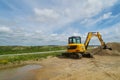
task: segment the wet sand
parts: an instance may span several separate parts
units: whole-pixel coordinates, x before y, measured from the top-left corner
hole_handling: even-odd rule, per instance
[[[0,70],[0,80],[35,80],[36,78],[35,77],[36,73],[35,72],[36,69],[40,69],[42,67],[40,65],[36,64],[30,64],[28,65],[24,65],[22,66],[9,68],[3,69]]]

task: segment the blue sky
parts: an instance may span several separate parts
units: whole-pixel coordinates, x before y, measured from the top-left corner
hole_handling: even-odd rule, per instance
[[[67,38],[74,35],[82,37],[82,41],[83,43],[85,39],[88,32],[95,32],[99,31],[102,35],[103,38],[105,42],[120,42],[120,0],[19,0],[0,0],[0,45],[63,45],[67,44]],[[96,37],[92,39],[94,40],[91,40],[91,44],[99,44],[99,42]]]

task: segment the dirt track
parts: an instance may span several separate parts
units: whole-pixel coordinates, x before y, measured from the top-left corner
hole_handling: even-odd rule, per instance
[[[37,78],[34,80],[120,80],[120,56],[104,56],[94,55],[95,58],[91,59],[89,58],[75,59],[61,58],[57,58],[57,57],[45,59],[41,61],[40,60],[40,64],[42,64],[43,68],[41,69],[36,70],[32,71],[36,74],[35,78]]]

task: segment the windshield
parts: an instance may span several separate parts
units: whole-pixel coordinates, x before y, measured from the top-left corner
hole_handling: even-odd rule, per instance
[[[81,43],[81,38],[79,37],[70,37],[69,39],[69,43]]]

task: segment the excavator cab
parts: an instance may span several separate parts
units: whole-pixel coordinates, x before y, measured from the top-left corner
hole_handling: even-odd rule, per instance
[[[73,37],[69,37],[68,40],[68,44],[74,44],[72,43],[76,44],[80,44],[81,42],[81,37],[79,36],[71,36]]]
[[[81,37],[79,36],[73,36],[68,38],[68,43],[67,52],[72,53],[74,53],[85,52],[85,48],[84,44],[81,43]]]

